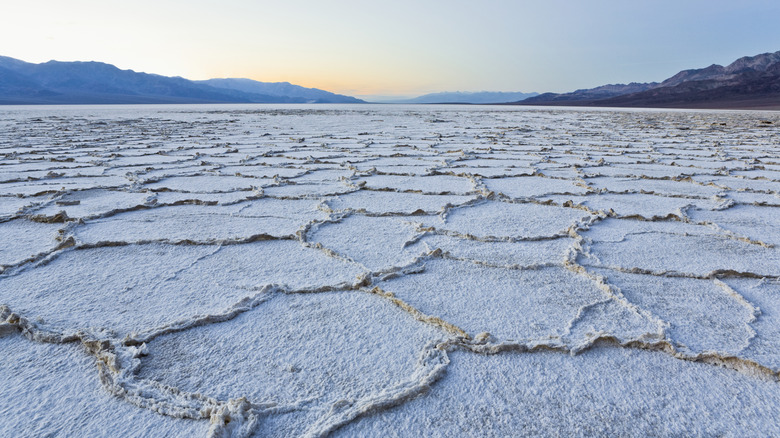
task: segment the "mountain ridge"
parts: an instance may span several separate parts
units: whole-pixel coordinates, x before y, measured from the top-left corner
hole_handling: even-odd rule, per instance
[[[207,85],[219,89],[229,89],[248,93],[293,98],[306,99],[308,103],[363,103],[362,100],[349,96],[340,95],[327,91],[314,88],[308,88],[286,82],[262,82],[244,78],[217,78],[193,82]]]
[[[418,104],[451,104],[455,103],[478,104],[493,104],[524,100],[538,95],[538,93],[508,92],[492,92],[488,91],[472,92],[440,92],[427,94],[408,99],[401,99],[389,101],[389,103]]]
[[[704,68],[683,70],[661,82],[606,85],[589,89],[576,90],[569,93],[544,93],[535,97],[512,103],[517,105],[627,107],[689,108],[737,109],[744,108],[767,109],[780,109],[780,51],[739,58],[726,66],[714,64]]]
[[[0,104],[118,104],[157,103],[363,103],[362,100],[317,89],[303,87],[286,83],[267,83],[245,79],[239,80],[245,85],[252,83],[257,90],[268,89],[268,93],[243,91],[222,83],[219,87],[209,85],[207,81],[193,81],[180,77],[171,77],[122,69],[110,64],[92,61],[81,61],[71,62],[51,61],[35,64],[0,55]],[[295,90],[292,96],[274,90],[274,85],[287,84],[276,88]]]

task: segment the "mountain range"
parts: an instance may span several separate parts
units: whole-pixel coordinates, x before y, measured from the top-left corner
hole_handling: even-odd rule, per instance
[[[459,103],[478,104],[486,104],[501,103],[519,101],[536,96],[540,93],[504,92],[491,92],[483,91],[481,92],[443,92],[427,94],[409,99],[387,101],[387,103],[420,104],[436,104],[440,103],[449,104]]]
[[[313,88],[307,88],[285,82],[272,83],[233,78],[196,81],[119,69],[112,65],[99,62],[65,62],[53,61],[37,64],[0,56],[0,104],[118,104],[141,103],[366,103],[360,99]],[[565,93],[478,92],[448,92],[427,94],[411,99],[395,100],[391,103],[448,103],[542,105],[570,106],[687,108],[729,108],[780,109],[780,51],[737,59],[726,67],[714,64],[706,68],[685,70],[661,82],[612,84]]]
[[[287,83],[270,83],[254,81],[249,79],[212,79],[204,81],[193,81],[178,77],[169,77],[120,69],[112,65],[98,62],[66,62],[52,61],[36,64],[0,56],[0,104],[126,104],[149,103],[363,103],[362,100],[313,88],[307,88]]]
[[[589,89],[583,89],[568,93],[547,93],[512,103],[523,105],[587,106],[608,107],[689,108],[738,109],[742,108],[763,109],[780,109],[780,51],[747,57],[743,57],[724,67],[714,64],[706,68],[685,70],[661,82],[620,84],[606,85]]]

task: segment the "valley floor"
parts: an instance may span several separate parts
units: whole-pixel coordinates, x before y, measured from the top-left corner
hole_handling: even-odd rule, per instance
[[[599,436],[780,436],[780,114],[771,112],[624,110],[459,106],[320,106],[216,105],[212,106],[0,107],[0,436]]]

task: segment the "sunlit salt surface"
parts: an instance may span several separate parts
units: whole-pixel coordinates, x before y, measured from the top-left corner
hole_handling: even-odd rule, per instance
[[[465,106],[230,106],[4,107],[0,110],[0,427],[0,436],[325,436],[772,436],[780,434],[780,120],[778,113],[543,109]]]

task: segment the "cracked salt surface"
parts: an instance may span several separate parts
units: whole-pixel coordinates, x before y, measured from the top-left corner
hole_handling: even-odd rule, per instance
[[[432,195],[426,195],[415,193],[403,193],[384,191],[372,191],[360,190],[326,200],[326,204],[331,211],[338,212],[353,212],[368,215],[397,215],[436,214],[441,212],[446,206],[458,206],[476,200],[478,196]]]
[[[149,355],[143,362],[138,378],[158,380],[183,390],[228,399],[244,396],[259,404],[267,404],[271,411],[286,412],[285,418],[262,420],[260,427],[267,433],[283,436],[299,435],[303,433],[318,434],[338,423],[348,421],[370,406],[372,398],[379,394],[391,397],[405,386],[417,383],[411,377],[425,371],[425,363],[420,361],[421,353],[431,348],[430,341],[445,338],[435,328],[413,320],[409,315],[378,296],[359,292],[327,292],[319,294],[278,294],[253,310],[245,313],[228,322],[203,326],[163,336],[149,342]]]
[[[655,435],[732,436],[780,434],[780,238],[777,232],[780,203],[780,117],[773,113],[377,106],[9,107],[0,111],[0,414],[0,435],[41,436],[420,436]]]
[[[455,351],[446,375],[429,394],[411,401],[398,408],[360,419],[337,432],[334,436],[409,436],[408,431],[419,431],[426,436],[440,437],[461,436],[770,436],[780,434],[780,428],[775,419],[780,412],[780,401],[775,382],[768,383],[724,369],[699,363],[688,363],[643,350],[599,348],[575,356],[543,351],[530,354],[505,353],[493,357]]]
[[[605,267],[621,271],[642,272],[661,275],[665,274],[694,277],[709,277],[716,274],[764,277],[775,277],[780,266],[780,247],[768,247],[760,241],[753,241],[741,236],[713,230],[708,232],[707,228],[678,222],[653,222],[653,227],[645,227],[644,223],[638,222],[618,231],[626,232],[619,241],[594,241],[587,249],[585,263],[590,266]],[[585,238],[590,238],[590,233],[583,233]],[[631,224],[628,220],[620,225]]]
[[[60,224],[39,223],[23,219],[16,219],[6,222],[0,222],[0,274],[5,269],[33,259],[53,250],[59,245],[57,238],[64,226]]]
[[[401,276],[377,285],[426,314],[438,316],[469,334],[474,335],[485,332],[493,334],[500,340],[512,340],[526,343],[555,342],[564,335],[567,325],[575,316],[580,307],[598,300],[603,297],[595,283],[561,267],[548,267],[536,269],[504,269],[481,266],[470,262],[430,259],[421,268],[422,272]]]
[[[578,181],[556,179],[528,176],[530,177],[506,178],[491,179],[484,181],[488,190],[494,191],[511,198],[528,198],[537,197],[549,194],[564,194],[579,195],[587,192],[587,188],[577,185]]]
[[[0,406],[0,436],[117,436],[136,437],[159,436],[201,436],[206,434],[209,425],[201,422],[164,416],[150,410],[139,409],[106,392],[96,377],[93,361],[76,346],[31,342],[17,333],[0,334],[0,349],[2,356],[0,363],[0,397],[3,401]]]
[[[452,209],[448,212],[444,221],[433,221],[428,224],[443,232],[478,240],[534,240],[567,236],[570,228],[594,218],[588,212],[555,206],[530,203],[510,203],[491,201],[486,201],[477,204]]]

